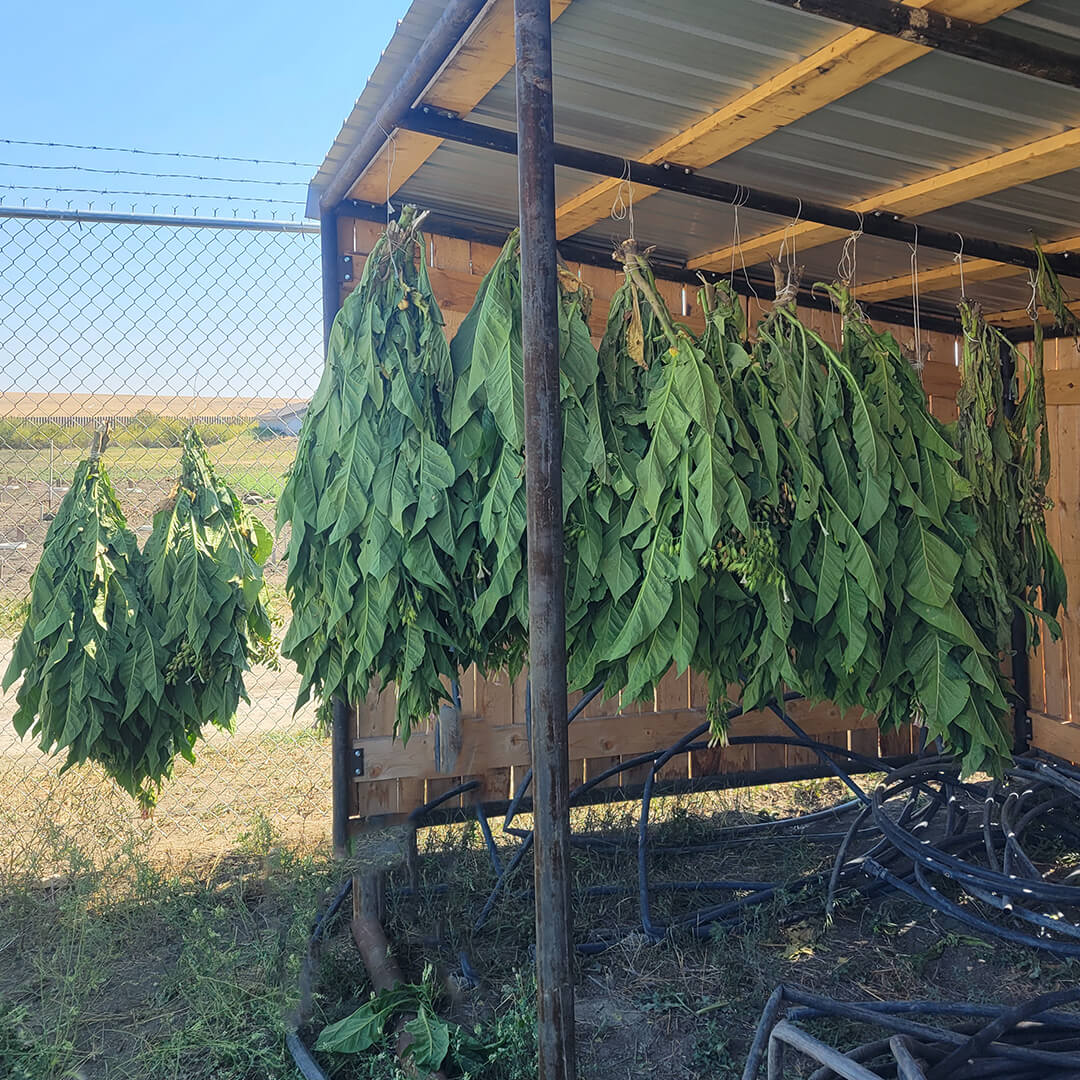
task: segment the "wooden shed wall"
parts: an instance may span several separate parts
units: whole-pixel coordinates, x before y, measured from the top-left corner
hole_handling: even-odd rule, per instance
[[[447,804],[452,807],[506,801],[530,759],[525,717],[525,678],[485,681],[470,670],[462,679],[462,743],[453,775],[441,775],[435,767],[434,732],[416,731],[406,747],[393,740],[394,694],[373,694],[354,711],[354,762],[363,761],[363,775],[355,778],[351,816],[356,820],[394,820],[467,780],[479,780],[477,787]],[[618,701],[594,700],[570,729],[571,786],[638,754],[667,746],[703,720],[705,703],[704,681],[693,673],[669,673],[659,685],[652,702],[623,705]],[[1080,520],[1077,516],[1080,481],[1076,406],[1080,406],[1080,381],[1070,383],[1062,371],[1077,361],[1070,342],[1048,345],[1048,390],[1055,455],[1054,498],[1051,538],[1061,552],[1080,600]],[[455,331],[474,300],[479,282],[499,253],[494,246],[431,235],[428,251],[430,277],[450,334]],[[755,775],[816,763],[812,752],[796,747],[743,745],[683,754],[666,765],[661,780],[705,780],[734,773],[751,783]],[[1054,750],[1047,732],[1072,724],[1075,703],[1068,677],[1070,655],[1080,665],[1080,628],[1075,627],[1075,606],[1068,617],[1065,643],[1043,649],[1033,662],[1036,741]],[[911,729],[881,737],[873,717],[857,710],[842,716],[836,706],[798,702],[789,711],[806,730],[824,741],[866,754],[899,755],[912,751]],[[922,376],[933,414],[946,423],[956,417],[955,397],[959,381],[956,338],[925,331],[921,340],[931,348]],[[595,293],[591,328],[597,337],[602,333],[610,300],[621,277],[616,269],[570,264]],[[376,224],[345,218],[339,222],[339,252],[353,256],[354,283],[381,228]],[[669,305],[692,329],[703,325],[694,290],[670,281],[659,285]],[[733,723],[732,734],[789,734],[772,713],[750,713]],[[830,312],[803,311],[800,316],[828,341],[838,340],[840,319]],[[902,344],[912,345],[913,331],[905,327],[878,327],[891,330]],[[612,787],[640,784],[644,777],[624,774],[609,781]],[[748,326],[754,327],[762,310],[753,297],[747,301]],[[1061,461],[1069,463],[1071,479],[1065,481]]]
[[[1057,642],[1045,641],[1031,660],[1031,716],[1033,745],[1075,762],[1080,762],[1080,352],[1071,338],[1046,342],[1044,354],[1049,435],[1051,440],[1052,472],[1048,493],[1055,504],[1047,516],[1048,536],[1063,562],[1069,586],[1069,599],[1062,620],[1063,638]]]

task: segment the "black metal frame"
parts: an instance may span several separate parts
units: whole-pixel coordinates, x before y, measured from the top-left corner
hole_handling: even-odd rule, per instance
[[[438,213],[431,213],[425,220],[425,229],[437,235],[501,247],[509,234],[510,228],[483,227]],[[611,268],[614,264],[610,247],[570,239],[559,242],[558,250],[565,259],[589,265]],[[695,287],[701,286],[702,277],[715,282],[728,276],[712,271],[695,272],[656,255],[649,258],[656,278]],[[896,325],[913,326],[915,319],[910,309],[888,303],[870,303],[860,305],[869,318]],[[744,296],[770,296],[774,287],[773,277],[740,271],[730,280],[736,292]],[[373,222],[386,222],[386,206],[356,200],[345,200],[337,209],[338,216]],[[957,318],[924,311],[918,321],[922,329],[959,336],[961,329]],[[798,294],[798,304],[811,310],[833,311],[834,307],[827,295],[810,287],[801,287]]]
[[[1065,86],[1080,87],[1080,59],[1073,54],[1040,45],[958,17],[942,14],[928,7],[917,8],[887,0],[768,0],[774,4],[898,38],[909,43]]]
[[[1032,269],[1039,265],[1033,249],[920,225],[887,210],[877,210],[863,215],[845,208],[756,189],[696,173],[692,168],[671,162],[655,165],[556,142],[553,147],[556,165],[710,201],[731,204],[793,220],[799,220],[942,251]],[[425,105],[409,110],[398,125],[403,129],[509,155],[517,154],[517,134],[502,129],[465,121]],[[1067,252],[1045,255],[1048,266],[1062,274],[1080,273],[1080,254]]]

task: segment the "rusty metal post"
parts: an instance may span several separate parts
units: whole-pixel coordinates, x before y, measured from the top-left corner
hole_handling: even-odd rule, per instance
[[[332,846],[335,857],[342,858],[347,855],[349,810],[349,771],[350,711],[347,703],[335,698],[332,703],[331,751],[332,821]],[[341,303],[341,286],[337,221],[335,213],[327,212],[321,215],[320,226],[324,357],[328,351],[331,330]]]
[[[537,1013],[540,1080],[575,1080],[575,1062],[569,881],[569,841],[564,572],[562,509],[562,420],[559,389],[559,359],[550,0],[515,0],[515,26],[519,197],[521,245],[530,664],[534,798]]]

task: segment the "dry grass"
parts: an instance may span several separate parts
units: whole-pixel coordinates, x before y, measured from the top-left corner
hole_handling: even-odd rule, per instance
[[[18,1078],[79,1077],[83,1080],[275,1080],[296,1077],[283,1045],[285,1017],[296,1001],[299,964],[314,912],[324,904],[346,869],[326,857],[325,767],[294,755],[303,741],[272,744],[256,741],[220,760],[259,785],[245,791],[246,811],[199,800],[188,776],[177,781],[187,800],[168,810],[205,826],[184,849],[162,841],[162,821],[144,821],[85,770],[70,778],[42,777],[42,811],[17,823],[20,845],[0,871],[0,1072]],[[634,808],[619,804],[575,810],[575,830],[622,847],[613,853],[574,851],[575,921],[578,941],[611,927],[624,928],[614,947],[597,956],[575,958],[581,1075],[585,1079],[644,1075],[731,1080],[739,1075],[748,1039],[768,992],[781,980],[840,997],[919,997],[1009,1001],[1075,982],[1079,966],[972,937],[932,911],[901,900],[848,904],[827,922],[818,896],[782,896],[740,926],[700,942],[681,934],[652,946],[636,930]],[[418,889],[411,891],[404,866],[391,874],[387,927],[406,976],[419,981],[426,964],[435,964],[440,1012],[506,1051],[475,1080],[523,1080],[533,1074],[529,944],[533,939],[529,860],[520,867],[482,932],[472,926],[496,876],[476,825],[460,824],[421,832]],[[829,805],[843,796],[835,781],[813,782],[656,801],[651,842],[683,845],[714,838],[720,825]],[[655,879],[788,877],[828,863],[828,849],[792,842],[729,845],[701,856],[657,855],[650,866]],[[322,950],[309,1038],[324,1024],[348,1014],[367,996],[367,983],[345,927],[340,925]],[[322,1058],[336,1080],[401,1080],[387,1045],[355,1058]],[[657,894],[657,918],[699,902],[695,897]],[[835,1043],[862,1041],[865,1034],[833,1023],[818,1032]],[[479,985],[468,989],[461,978],[463,951],[480,975]],[[491,822],[504,863],[516,842]],[[587,888],[625,883],[626,893],[588,897]]]

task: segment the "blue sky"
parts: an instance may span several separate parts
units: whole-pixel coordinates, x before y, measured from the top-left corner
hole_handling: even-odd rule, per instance
[[[319,163],[407,6],[406,0],[360,0],[332,6],[268,0],[260,4],[199,0],[165,3],[56,0],[47,5],[18,0],[6,6],[0,46],[0,137]],[[0,145],[0,183],[218,194],[225,191],[302,201],[305,186],[283,188],[15,168],[15,163],[119,168],[307,182],[312,171],[306,168],[262,167],[15,146]],[[86,194],[60,195],[0,188],[5,203],[65,205],[107,207],[108,197]],[[169,200],[116,196],[117,208],[149,211],[151,202],[159,203],[158,212],[173,212]],[[191,200],[180,199],[180,213],[191,213]]]
[[[174,4],[119,2],[33,4],[20,0],[7,6],[0,44],[0,138],[302,162],[299,166],[241,163],[0,143],[0,205],[289,219],[302,219],[306,187],[407,7],[407,0],[360,1],[333,7],[268,0],[260,5],[185,0]],[[0,391],[175,393],[305,396],[321,371],[318,238],[213,230],[27,222],[0,216]],[[146,196],[45,190],[36,187],[163,193]],[[217,179],[111,174],[111,170],[190,174]]]

